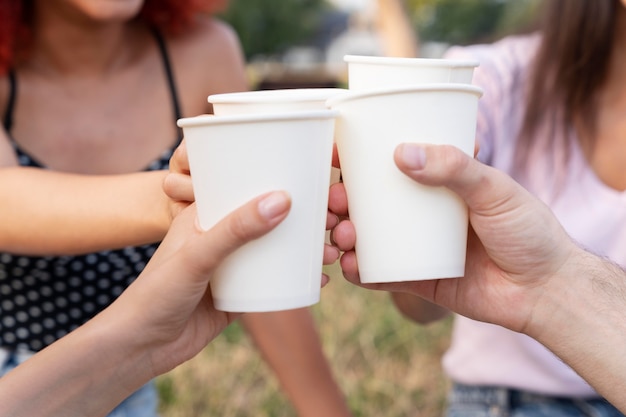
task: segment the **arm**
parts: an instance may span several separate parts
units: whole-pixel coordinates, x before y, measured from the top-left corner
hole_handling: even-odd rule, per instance
[[[403,0],[377,0],[377,11],[378,9],[377,22],[378,30],[381,36],[385,55],[393,57],[418,57],[419,51],[417,33],[413,28],[410,19],[406,12]]]
[[[61,173],[36,168],[16,167],[0,168],[0,195],[3,202],[0,206],[0,218],[12,220],[0,222],[0,250],[24,254],[76,254],[117,247],[155,242],[162,239],[171,221],[169,199],[161,190],[166,171],[146,172],[121,175],[96,176]]]
[[[270,231],[286,217],[291,202],[285,193],[275,192],[257,198],[231,214],[209,231],[203,232],[196,225],[194,208],[187,210],[177,217],[165,239],[143,272],[114,303],[88,323],[48,347],[0,379],[0,416],[22,417],[39,416],[45,417],[102,416],[151,378],[168,371],[196,354],[236,317],[232,314],[214,310],[208,286],[209,279],[214,268],[231,252],[245,243]]]
[[[323,351],[321,342],[310,310],[306,308],[266,313],[249,313],[243,316],[241,320],[254,341],[264,359],[275,373],[282,387],[298,412],[299,416],[305,417],[311,415],[338,416],[351,416],[342,393],[335,381]],[[185,145],[184,141],[175,152],[170,162],[170,173],[164,181],[164,188],[167,194],[182,207],[194,200]],[[326,264],[334,262],[338,259],[339,252],[328,245],[325,249],[324,259]],[[334,226],[337,219],[333,216],[329,216],[327,228]]]
[[[598,391],[622,411],[626,411],[626,400],[622,393],[626,380],[626,363],[621,352],[626,340],[626,272],[609,262],[584,251],[571,240],[548,208],[505,174],[480,163],[452,147],[408,145],[404,144],[396,150],[396,164],[406,175],[423,184],[448,187],[462,197],[469,206],[471,227],[465,276],[461,278],[404,283],[365,285],[359,283],[356,258],[352,250],[355,240],[354,229],[347,220],[339,224],[340,231],[334,234],[336,242],[347,251],[341,259],[344,274],[349,281],[369,288],[405,292],[418,296],[473,319],[497,324],[533,337],[553,351],[572,367]],[[340,205],[345,196],[342,189],[335,187],[331,200]]]
[[[420,297],[410,294],[402,292],[392,292],[390,295],[394,304],[401,314],[406,318],[420,324],[425,325],[443,318],[449,314],[448,310],[436,304],[427,301]]]
[[[347,416],[351,415],[341,391],[335,381],[323,351],[312,314],[308,308],[268,313],[247,314],[241,318],[265,359],[275,372],[290,399],[301,417],[312,416]]]

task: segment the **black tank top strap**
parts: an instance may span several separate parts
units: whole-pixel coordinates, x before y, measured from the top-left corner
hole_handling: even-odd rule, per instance
[[[3,121],[3,125],[6,131],[10,133],[13,123],[13,117],[15,102],[17,94],[17,80],[14,69],[10,69],[7,75],[9,83],[9,95],[7,105],[4,116]]]
[[[157,42],[161,55],[165,72],[167,77],[168,84],[170,91],[174,115],[174,120],[175,122],[182,117],[182,115],[176,85],[174,78],[173,71],[166,45],[165,40],[158,29],[153,29],[153,33]],[[182,140],[182,132],[179,128],[179,136]]]

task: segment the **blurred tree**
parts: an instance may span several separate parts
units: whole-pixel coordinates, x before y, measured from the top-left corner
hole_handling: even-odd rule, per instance
[[[276,55],[285,51],[288,47],[308,42],[315,33],[320,24],[323,13],[332,7],[324,0],[277,0],[270,2],[266,0],[230,0],[230,5],[221,17],[234,27],[240,38],[247,59],[260,55]]]
[[[488,42],[504,35],[524,29],[528,27],[534,15],[538,0],[407,0],[412,20],[416,26],[421,40],[443,42],[453,44],[467,44],[481,42]]]

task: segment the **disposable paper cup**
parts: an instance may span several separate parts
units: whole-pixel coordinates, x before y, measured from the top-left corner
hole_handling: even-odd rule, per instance
[[[209,95],[208,100],[213,106],[214,114],[219,115],[247,114],[256,113],[267,113],[291,111],[321,110],[326,108],[325,103],[329,98],[347,91],[346,89],[336,88],[300,88],[296,89],[260,90],[243,92]]]
[[[403,174],[394,163],[394,150],[400,143],[410,142],[454,145],[468,154],[473,155],[478,100],[482,93],[481,88],[465,85],[433,84],[373,91],[355,92],[328,100],[329,107],[340,112],[336,124],[336,139],[351,220],[356,230],[356,252],[361,281],[365,283],[411,281],[463,276],[464,272],[468,224],[468,213],[466,205],[456,194],[445,188],[424,186],[415,182]]]
[[[480,64],[476,61],[442,59],[410,58],[346,55],[344,59],[348,66],[348,82],[350,90],[359,90],[383,88],[389,88],[426,83],[448,83],[471,84],[474,70]]]
[[[323,249],[328,199],[328,190],[334,127],[336,112],[329,110],[318,111],[230,116],[205,115],[178,120],[178,126],[183,127],[200,225],[207,230],[232,211],[258,195],[275,190],[286,190],[292,197],[292,208],[287,218],[270,233],[245,245],[228,257],[215,272],[210,283],[215,306],[218,310],[237,312],[275,311],[309,306],[319,302],[323,257]]]
[[[347,92],[347,89],[339,88],[296,88],[292,89],[260,90],[241,92],[210,95],[207,101],[213,105],[214,115],[235,115],[298,111],[319,110],[327,110],[326,101],[331,98]],[[338,169],[331,167],[331,184],[339,181],[340,173]]]
[[[341,88],[294,88],[290,89],[258,90],[210,95],[207,101],[213,105],[214,115],[234,115],[302,111],[327,109],[325,101],[349,90]],[[339,169],[329,166],[330,172],[329,186],[340,181],[341,174]],[[325,243],[330,243],[330,232],[325,233]]]

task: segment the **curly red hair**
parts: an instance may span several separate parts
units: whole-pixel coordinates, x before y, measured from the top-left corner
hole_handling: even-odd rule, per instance
[[[195,13],[216,13],[226,8],[228,0],[145,0],[138,18],[166,33],[172,34],[179,33],[191,24]],[[30,31],[30,17],[32,13],[32,0],[0,0],[0,74],[5,74],[24,51],[29,39]]]

